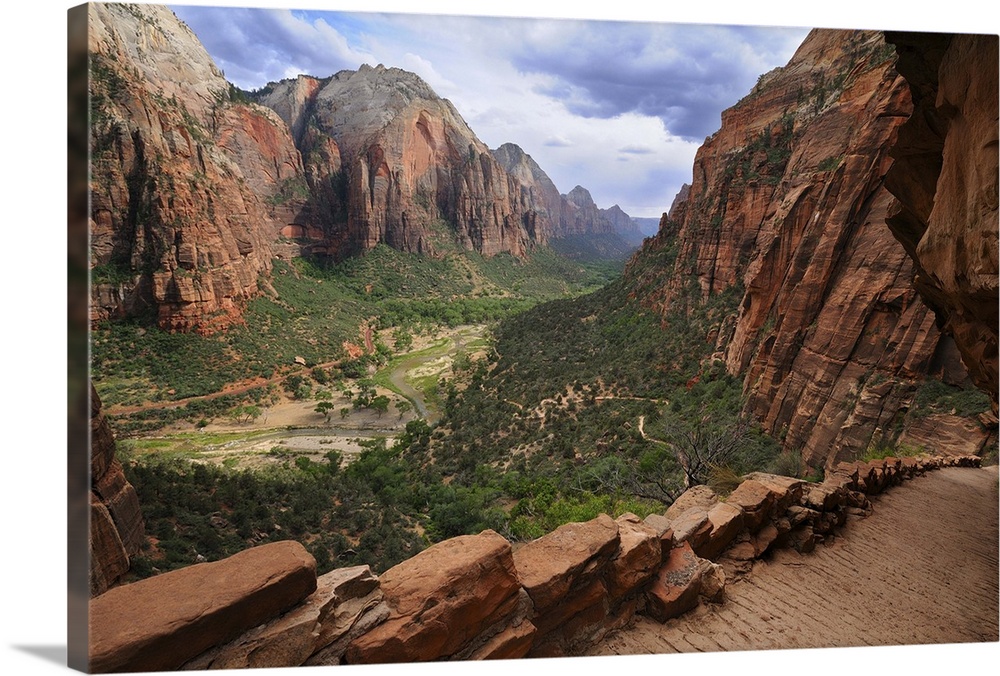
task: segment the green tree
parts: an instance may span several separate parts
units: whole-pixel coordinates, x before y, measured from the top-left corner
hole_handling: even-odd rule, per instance
[[[399,327],[394,331],[393,336],[396,352],[401,353],[408,352],[412,348],[413,342],[412,335],[404,327]]]
[[[334,404],[330,401],[321,401],[315,406],[314,411],[320,414],[325,416],[326,422],[329,422],[331,414],[334,408]]]
[[[377,412],[379,418],[389,409],[390,399],[384,395],[380,395],[373,398],[370,403],[370,407]]]
[[[407,400],[403,399],[405,400],[400,400],[395,403],[395,407],[399,413],[399,419],[401,420],[404,416],[407,413],[413,408],[411,403]]]

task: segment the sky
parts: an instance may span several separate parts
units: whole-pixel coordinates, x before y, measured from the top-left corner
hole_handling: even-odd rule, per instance
[[[194,31],[229,81],[247,90],[256,89],[270,82],[304,73],[322,77],[363,64],[393,66],[417,73],[442,97],[450,100],[480,139],[493,148],[512,141],[534,158],[563,194],[582,184],[602,208],[617,204],[632,216],[658,218],[670,205],[682,183],[690,182],[695,151],[720,125],[720,112],[747,94],[762,73],[786,63],[807,33],[808,29],[631,21],[610,21],[374,12],[342,12],[291,9],[291,3],[280,9],[170,5],[177,15]]]

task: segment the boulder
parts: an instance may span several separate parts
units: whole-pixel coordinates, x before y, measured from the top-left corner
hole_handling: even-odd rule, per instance
[[[718,495],[711,487],[704,485],[696,485],[687,490],[670,505],[665,514],[668,519],[673,520],[677,519],[686,511],[694,507],[699,507],[706,511],[720,500]]]
[[[519,580],[527,591],[534,604],[536,614],[542,614],[563,600],[569,590],[607,562],[617,550],[620,542],[619,525],[606,514],[587,522],[565,524],[552,532],[519,548],[514,554],[514,562]]]
[[[515,571],[510,543],[491,529],[476,535],[461,536],[440,542],[385,572],[380,581],[385,600],[390,609],[389,617],[381,624],[350,642],[344,656],[345,662],[352,664],[429,661],[450,657],[471,643],[485,630],[515,611],[520,587]]]
[[[700,507],[692,507],[671,522],[674,534],[675,543],[688,542],[696,553],[700,553],[702,548],[708,543],[713,527],[706,510]]]
[[[746,475],[746,479],[756,481],[769,489],[774,494],[775,514],[782,514],[790,505],[799,503],[806,481],[783,476],[758,472]]]
[[[846,497],[846,489],[837,481],[825,481],[821,484],[806,483],[804,487],[802,505],[818,511],[829,511],[844,504]]]
[[[769,523],[764,526],[752,536],[750,542],[752,543],[755,558],[762,556],[775,542],[782,533],[774,523]]]
[[[645,613],[661,623],[685,613],[698,605],[702,584],[702,577],[710,568],[710,562],[698,557],[688,543],[684,542],[675,547],[671,552],[669,557],[659,571],[646,595],[647,604]]]
[[[314,596],[324,589],[331,589],[334,596],[334,604],[331,611],[321,616],[314,653],[304,662],[308,665],[328,665],[339,664],[348,644],[355,638],[367,632],[388,618],[390,612],[381,589],[378,578],[373,575],[368,566],[357,566],[332,571],[318,578],[319,588]]]
[[[607,574],[608,592],[613,602],[630,594],[647,582],[654,576],[662,561],[662,553],[660,536],[656,529],[644,523],[635,514],[624,514],[617,519],[620,540],[618,549],[613,558]]]
[[[642,522],[655,530],[658,536],[661,546],[661,560],[666,558],[674,544],[673,533],[670,521],[665,516],[658,514],[649,514]]]
[[[316,591],[303,602],[283,615],[250,630],[229,643],[212,649],[184,665],[185,669],[232,669],[289,667],[303,665],[319,650],[342,638],[349,630],[356,635],[388,616],[388,608],[381,602],[382,596],[377,579],[367,565],[336,570],[318,578]],[[312,661],[313,664],[339,664],[339,654],[326,654],[327,661]],[[377,608],[374,613],[367,612]]]
[[[770,515],[775,499],[773,492],[765,485],[757,481],[750,479],[742,482],[729,496],[725,502],[740,509],[744,515],[744,525],[752,532],[756,532]]]
[[[172,671],[212,647],[228,642],[242,633],[291,609],[316,590],[316,562],[300,543],[283,540],[246,550],[221,561],[197,564],[113,589],[93,599],[90,605],[90,669],[94,672],[127,671]]]
[[[713,560],[717,558],[725,548],[731,544],[743,527],[744,521],[742,510],[735,506],[727,503],[717,503],[709,509],[707,516],[711,526],[711,530],[707,542],[695,551],[701,556]]]

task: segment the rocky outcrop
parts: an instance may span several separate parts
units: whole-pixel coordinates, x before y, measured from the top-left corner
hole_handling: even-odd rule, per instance
[[[762,473],[750,475],[727,497],[700,491],[680,501],[691,506],[677,520],[653,513],[642,520],[630,513],[613,520],[605,514],[584,523],[571,523],[515,549],[493,530],[443,541],[375,578],[366,565],[335,570],[316,579],[314,561],[297,542],[279,542],[251,549],[224,560],[173,571],[117,589],[95,599],[91,614],[92,671],[276,667],[440,660],[506,659],[580,654],[641,613],[663,623],[705,603],[726,604],[726,585],[748,571],[754,561],[776,547],[792,547],[805,554],[830,538],[852,518],[863,518],[874,510],[869,497],[939,467],[980,467],[977,456],[922,456],[837,464],[821,484]],[[699,509],[709,526],[714,552],[701,551],[682,522]]]
[[[898,199],[891,207],[887,223],[915,264],[914,285],[923,300],[932,308],[943,331],[954,338],[964,362],[977,386],[991,395],[995,414],[998,394],[998,304],[1000,264],[998,260],[998,86],[998,40],[996,35],[953,35],[908,33],[887,33],[887,39],[899,52],[897,70],[907,81],[915,112],[902,128],[891,152],[896,161],[886,178],[887,189]]]
[[[130,558],[139,553],[144,540],[144,525],[136,491],[126,479],[121,465],[115,454],[115,439],[102,410],[101,401],[95,389],[91,386],[90,513],[89,559],[90,563],[90,595],[95,596],[104,592],[118,583],[129,570]]]
[[[173,670],[212,647],[226,642],[254,627],[293,608],[316,590],[316,563],[300,543],[284,541],[249,549],[222,561],[198,564],[111,590],[91,600],[90,608],[90,669],[95,672]]]
[[[503,169],[448,101],[440,98],[416,75],[400,69],[364,65],[356,71],[342,71],[324,80],[302,77],[268,85],[257,99],[277,112],[294,132],[315,188],[317,178],[328,177],[332,203],[316,212],[324,228],[328,254],[341,257],[365,251],[381,242],[403,251],[432,253],[448,247],[454,239],[462,246],[489,256],[505,251],[521,257],[545,237],[524,186]],[[335,146],[338,166],[326,166]]]
[[[209,650],[183,665],[183,670],[198,669],[265,668],[304,664],[313,665],[338,664],[349,642],[386,620],[390,613],[378,581],[367,565],[335,570],[319,577],[316,583],[316,591],[287,613],[254,628],[228,643]]]
[[[588,190],[578,185],[567,194],[560,194],[553,182],[535,161],[516,144],[508,143],[491,152],[505,170],[516,178],[526,188],[525,199],[537,216],[537,229],[556,250],[570,257],[623,258],[632,252],[642,238],[637,227],[628,216],[617,204],[608,209],[602,209],[597,206]]]
[[[163,329],[209,333],[224,328],[240,317],[242,303],[258,292],[258,277],[270,271],[273,224],[264,202],[286,178],[300,171],[300,161],[283,124],[262,109],[232,101],[230,87],[192,32],[164,6],[93,4],[89,10],[89,44],[91,83],[91,196],[92,320],[152,313]]]
[[[908,87],[893,69],[894,51],[877,32],[813,30],[786,66],[764,75],[749,95],[722,114],[722,126],[697,152],[689,194],[675,201],[658,234],[631,263],[626,272],[640,301],[666,314],[678,307],[728,296],[735,302],[707,334],[706,353],[743,379],[747,411],[788,449],[799,449],[807,467],[822,468],[856,456],[874,443],[899,434],[918,385],[929,376],[957,385],[968,384],[953,342],[939,331],[933,314],[911,286],[915,268],[884,224],[893,198],[882,186],[892,160],[888,151],[912,109]],[[989,436],[984,428],[977,433],[981,443]],[[668,260],[666,266],[647,261]]]
[[[345,656],[346,663],[410,662],[442,659],[474,654],[483,647],[493,654],[501,647],[488,642],[509,629],[518,627],[523,623],[529,628],[509,542],[491,530],[472,536],[462,536],[437,544],[387,571],[380,581],[390,613],[385,622],[350,643]],[[524,653],[507,655],[519,657]]]
[[[547,238],[563,236],[562,227],[565,212],[570,208],[565,197],[559,191],[550,178],[531,156],[516,144],[506,143],[491,151],[501,166],[527,188],[526,199],[538,215],[539,221],[542,225],[541,230],[546,234]]]

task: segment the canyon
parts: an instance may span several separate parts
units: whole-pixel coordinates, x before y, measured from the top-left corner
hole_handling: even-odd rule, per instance
[[[456,246],[490,256],[505,252],[521,258],[554,238],[572,235],[617,236],[620,230],[635,240],[635,230],[625,212],[598,209],[584,188],[562,197],[536,164],[526,172],[498,161],[531,162],[529,157],[511,145],[492,151],[481,142],[453,106],[413,73],[377,64],[320,78],[305,75],[268,85],[257,92],[245,93],[227,82],[195,35],[167,7],[95,4],[89,14],[93,122],[91,195],[92,321],[152,315],[163,330],[212,334],[240,321],[246,301],[264,292],[274,257],[310,256],[338,260],[364,253],[379,244],[433,256]]]
[[[764,74],[749,94],[722,114],[722,127],[698,149],[691,180],[623,271],[629,295],[660,318],[665,335],[678,311],[732,298],[703,340],[709,355],[689,385],[719,365],[741,382],[745,413],[802,462],[800,475],[826,473],[822,483],[767,474],[745,475],[726,499],[692,488],[664,514],[608,516],[567,524],[540,538],[516,543],[491,530],[444,540],[379,576],[363,565],[316,575],[316,560],[297,543],[279,542],[133,584],[121,584],[145,537],[140,503],[115,454],[115,440],[96,390],[91,391],[91,593],[95,615],[94,666],[100,670],[275,666],[582,654],[642,613],[660,624],[724,595],[724,580],[741,576],[773,546],[808,553],[852,518],[870,514],[869,497],[938,467],[977,467],[997,443],[997,78],[995,36],[931,36],[860,31],[813,30],[786,66]],[[190,30],[165,7],[91,4],[89,11],[92,103],[91,322],[143,317],[163,331],[212,335],[240,324],[249,301],[273,291],[275,260],[349,260],[384,245],[409,254],[440,258],[454,249],[526,260],[544,246],[576,256],[586,246],[621,257],[641,240],[634,222],[617,206],[602,210],[581,185],[563,195],[529,155],[512,142],[491,150],[477,138],[456,109],[413,73],[377,64],[321,78],[303,75],[246,93],[229,84]],[[951,391],[981,390],[991,402],[972,411],[926,402],[928,382]],[[855,461],[880,443],[913,457]],[[144,627],[146,643],[120,644],[122,622]],[[191,593],[207,569],[216,582],[213,600]],[[206,624],[172,624],[193,606]],[[257,585],[250,572],[279,581]]]
[[[639,300],[665,315],[680,303],[705,301],[730,289],[740,299],[707,339],[715,344],[714,358],[743,380],[747,412],[787,448],[799,449],[805,465],[818,469],[848,459],[882,439],[924,440],[914,417],[909,416],[916,390],[927,377],[969,387],[969,371],[991,371],[981,351],[991,351],[989,328],[943,329],[947,322],[932,310],[913,282],[917,269],[907,252],[923,229],[913,229],[908,248],[899,244],[885,222],[897,209],[886,175],[893,165],[891,150],[913,108],[909,86],[894,68],[894,51],[877,32],[812,31],[786,66],[763,75],[751,93],[723,114],[722,127],[697,151],[692,182],[675,201],[656,235],[625,270]],[[992,270],[961,297],[996,297],[995,250],[996,208],[986,198],[981,220],[968,224],[970,241],[983,242],[970,272]],[[995,444],[995,411],[969,427],[964,440],[973,451]],[[933,184],[913,200],[924,206]],[[972,333],[964,342],[976,348],[958,344],[963,329]],[[967,313],[991,322],[989,312]],[[984,391],[996,391],[979,375]],[[989,181],[976,192],[989,195]],[[976,65],[965,63],[966,72],[976,72]],[[967,241],[954,235],[949,242]]]

